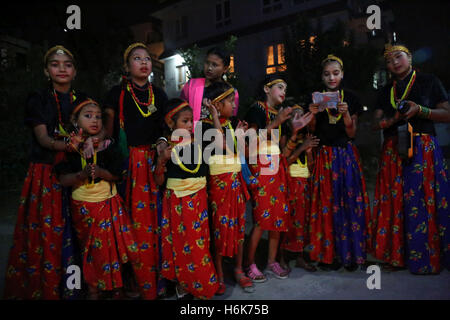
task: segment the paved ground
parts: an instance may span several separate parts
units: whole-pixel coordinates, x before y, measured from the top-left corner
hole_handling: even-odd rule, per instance
[[[439,275],[429,276],[421,276],[413,275],[406,271],[391,273],[381,272],[381,289],[368,290],[366,283],[369,276],[365,271],[359,270],[352,273],[348,272],[343,269],[330,272],[318,271],[314,273],[309,273],[302,269],[294,268],[294,259],[291,263],[292,271],[289,278],[285,280],[270,278],[267,282],[260,284],[255,284],[255,292],[250,294],[243,292],[232,278],[232,264],[226,265],[226,280],[227,290],[224,296],[214,298],[214,300],[262,300],[322,300],[345,299],[354,300],[361,299],[390,300],[401,299],[450,300],[450,272],[446,270]],[[19,190],[14,190],[0,194],[0,292],[3,293],[5,269],[16,217]],[[267,242],[265,236],[260,243],[258,264],[262,267],[267,256]],[[251,220],[247,225],[251,227]]]

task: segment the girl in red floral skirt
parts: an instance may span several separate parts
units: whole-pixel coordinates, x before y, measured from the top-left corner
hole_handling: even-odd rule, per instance
[[[108,94],[105,103],[106,112],[108,116],[105,127],[108,134],[118,141],[119,148],[126,159],[124,167],[127,172],[126,181],[118,185],[119,192],[125,201],[127,210],[132,218],[139,249],[143,253],[144,261],[144,268],[152,275],[153,279],[148,287],[144,288],[144,299],[155,299],[157,295],[158,236],[157,207],[157,188],[153,178],[152,169],[155,153],[153,146],[162,133],[163,113],[162,109],[167,100],[166,92],[149,82],[148,78],[152,71],[152,62],[149,51],[146,45],[142,43],[134,43],[127,48],[124,53],[124,67],[127,74],[119,85],[113,87]]]
[[[255,130],[262,129],[267,129],[267,140],[260,136],[258,140],[258,150],[256,155],[257,159],[252,159],[255,155],[250,152],[249,157],[249,167],[252,174],[252,178],[249,187],[252,197],[254,226],[251,233],[247,259],[248,270],[247,275],[255,282],[264,282],[267,278],[258,268],[255,263],[255,255],[258,244],[264,230],[269,230],[269,246],[267,272],[271,273],[277,278],[285,280],[288,276],[288,271],[282,268],[276,260],[277,250],[279,245],[280,233],[288,231],[289,217],[289,209],[287,195],[287,185],[285,167],[285,158],[282,157],[279,145],[271,135],[271,131],[280,134],[282,123],[290,118],[291,108],[283,108],[277,111],[276,107],[281,105],[285,99],[287,84],[279,75],[270,75],[265,79],[260,88],[265,91],[261,95],[264,99],[255,103],[248,111],[246,118],[250,128]],[[306,118],[302,118],[303,123],[298,123],[299,119],[294,122],[296,130],[301,129],[312,118],[310,113]]]
[[[73,91],[72,82],[76,74],[75,61],[71,52],[62,46],[56,46],[49,49],[44,58],[45,73],[49,80],[49,86],[43,90],[37,91],[29,95],[25,108],[25,124],[32,129],[32,136],[30,158],[30,163],[22,190],[16,226],[14,233],[13,244],[9,256],[6,275],[4,298],[9,299],[58,299],[64,296],[60,289],[65,265],[62,261],[64,230],[66,224],[62,201],[63,190],[52,170],[54,163],[61,159],[65,151],[71,151],[69,136],[65,131],[65,127],[69,122],[70,114],[76,102],[83,98],[83,93]]]
[[[163,202],[163,208],[161,224],[162,250],[162,275],[167,279],[177,281],[176,291],[178,299],[185,299],[192,295],[198,298],[205,299],[211,298],[217,290],[219,285],[210,252],[210,240],[206,183],[207,167],[202,159],[203,155],[201,139],[192,139],[193,116],[191,108],[187,102],[179,99],[172,99],[167,103],[165,121],[170,130],[175,130],[168,140],[169,144],[159,154],[156,168],[154,172],[156,184],[166,186]],[[182,140],[178,137],[182,135]]]
[[[135,270],[139,283],[144,287],[149,284],[150,274],[146,273],[141,264],[138,247],[132,233],[131,221],[123,205],[123,201],[117,192],[115,181],[119,180],[122,173],[122,160],[116,144],[111,144],[109,140],[102,140],[95,147],[92,160],[87,160],[82,154],[74,153],[68,154],[67,159],[54,167],[63,186],[72,186],[72,217],[77,236],[82,249],[82,264],[83,276],[89,288],[89,298],[95,300],[99,298],[99,293],[105,291],[114,291],[118,295],[123,284],[121,272],[123,264],[130,262]],[[91,136],[98,134],[102,128],[102,111],[96,102],[88,99],[77,106],[73,111],[72,120],[78,129],[86,135]]]
[[[234,274],[237,282],[247,292],[254,292],[252,281],[242,272],[243,247],[245,232],[245,218],[246,202],[250,197],[248,193],[246,184],[241,173],[241,165],[238,155],[237,142],[231,119],[235,107],[234,98],[234,88],[227,83],[217,82],[205,89],[205,97],[211,102],[210,107],[211,118],[201,121],[205,139],[208,132],[215,132],[215,137],[223,134],[223,140],[219,139],[210,145],[216,148],[209,153],[209,147],[205,147],[205,153],[212,155],[206,160],[209,164],[210,173],[208,187],[209,200],[213,221],[213,237],[215,246],[215,264],[219,279],[219,289],[216,294],[221,295],[225,293],[225,287],[222,263],[224,256],[236,258]],[[234,127],[238,130],[247,130],[246,122],[239,121]]]
[[[308,226],[311,199],[310,194],[310,174],[313,168],[313,158],[312,149],[318,146],[319,139],[305,132],[298,132],[289,139],[284,150],[284,156],[286,157],[288,166],[288,193],[291,213],[288,231],[282,238],[281,245],[280,264],[285,269],[290,269],[286,260],[286,251],[299,253],[296,263],[296,266],[312,272],[317,270],[314,266],[306,262],[304,255],[304,249],[309,239]],[[292,113],[293,117],[303,115],[304,111],[302,107],[294,104]],[[293,128],[292,121],[288,121],[287,123],[291,133]]]

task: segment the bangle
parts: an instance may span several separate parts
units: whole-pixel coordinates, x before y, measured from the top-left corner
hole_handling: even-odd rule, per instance
[[[419,107],[419,115],[420,117],[430,119],[431,115],[431,109],[426,107],[424,107],[420,105],[418,105]]]

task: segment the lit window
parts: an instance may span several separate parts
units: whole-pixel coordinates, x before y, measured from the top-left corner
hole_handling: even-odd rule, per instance
[[[283,72],[287,70],[287,67],[285,61],[285,49],[284,44],[278,44],[267,47],[267,59],[266,74],[270,74],[278,72]]]
[[[235,71],[234,55],[231,55],[230,58],[229,73],[234,73]]]

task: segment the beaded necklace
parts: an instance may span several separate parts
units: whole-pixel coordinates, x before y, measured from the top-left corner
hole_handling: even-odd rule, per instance
[[[134,102],[142,116],[146,118],[147,117],[157,110],[154,104],[155,100],[151,84],[150,83],[148,87],[149,95],[148,102],[141,102],[135,94],[133,88],[130,84],[131,83],[127,83],[127,90],[131,95]],[[140,105],[147,107],[147,111],[146,113],[141,109]]]
[[[60,101],[57,94],[55,89],[53,89],[53,95],[55,99],[57,108],[58,118],[58,127],[57,131],[55,128],[55,134],[59,136],[68,136],[68,134],[64,128],[62,120],[62,116],[61,109]],[[76,100],[75,91],[71,89],[70,94],[70,103],[72,103]]]
[[[416,71],[414,70],[410,80],[407,86],[404,91],[404,92],[399,100],[397,99],[396,90],[396,83],[397,83],[394,79],[393,84],[393,86],[391,88],[390,100],[391,104],[394,109],[397,109],[397,101],[400,101],[405,99],[409,94],[414,84],[416,77]]]
[[[174,147],[172,150],[172,154],[173,153],[177,161],[178,166],[184,171],[193,174],[195,174],[199,171],[201,164],[202,151],[200,146],[198,143],[197,148],[198,146],[199,156],[199,161],[195,169],[192,170],[186,167],[179,158],[177,153]]]
[[[270,117],[270,113],[277,115],[278,113],[279,112],[275,109],[268,106],[267,102],[259,102],[263,107],[265,109],[266,115],[266,122],[268,125],[271,121]],[[280,136],[281,136],[281,123],[278,128]]]

